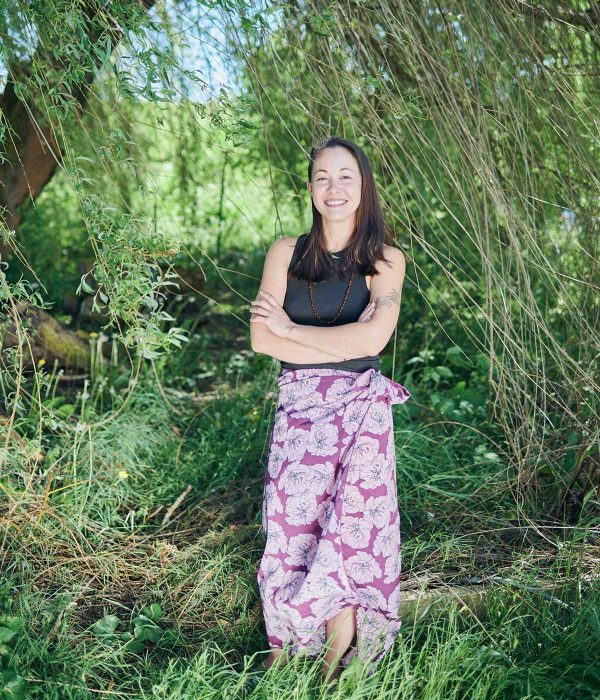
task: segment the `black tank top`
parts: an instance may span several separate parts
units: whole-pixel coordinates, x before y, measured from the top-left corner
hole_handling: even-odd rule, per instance
[[[324,323],[315,317],[311,306],[307,280],[299,280],[292,276],[288,276],[286,293],[283,305],[284,310],[292,321],[299,324],[323,327],[334,326],[356,322],[369,302],[370,294],[364,275],[355,274],[344,308],[334,323]],[[332,319],[336,314],[342,302],[348,284],[349,274],[344,272],[342,279],[336,274],[324,281],[313,284],[313,295],[315,306],[320,316],[325,319]],[[299,364],[281,361],[281,369],[326,368],[342,369],[357,372],[363,372],[370,368],[379,369],[380,363],[380,354],[331,363]],[[298,258],[307,234],[301,234],[297,239],[288,270],[292,269]],[[345,255],[347,248],[333,254],[337,272]]]

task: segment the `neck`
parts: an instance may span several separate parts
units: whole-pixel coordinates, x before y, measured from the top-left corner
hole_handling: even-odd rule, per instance
[[[354,224],[354,219],[335,222],[331,222],[323,218],[322,220],[323,234],[325,245],[330,252],[337,252],[348,246],[352,235]]]

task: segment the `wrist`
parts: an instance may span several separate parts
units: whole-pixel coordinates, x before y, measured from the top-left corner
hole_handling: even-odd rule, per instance
[[[292,322],[288,328],[286,337],[293,340],[297,332],[298,326],[298,324]]]

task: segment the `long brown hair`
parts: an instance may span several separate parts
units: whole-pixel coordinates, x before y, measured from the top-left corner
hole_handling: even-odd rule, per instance
[[[312,173],[317,154],[328,147],[341,146],[349,150],[354,156],[358,164],[362,179],[360,204],[356,212],[355,227],[340,269],[340,274],[353,272],[364,275],[374,275],[379,274],[375,267],[376,260],[389,261],[384,257],[383,245],[394,245],[394,238],[383,218],[373,174],[367,157],[361,148],[351,141],[340,137],[328,137],[312,145],[308,163],[308,179],[312,181]],[[299,249],[298,259],[293,269],[288,273],[299,279],[319,282],[332,276],[335,272],[335,266],[324,240],[322,217],[312,200],[312,225]]]

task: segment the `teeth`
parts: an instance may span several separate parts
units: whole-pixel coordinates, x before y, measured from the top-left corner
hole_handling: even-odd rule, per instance
[[[327,200],[326,199],[325,204],[330,205],[337,205],[346,203],[347,200]]]

